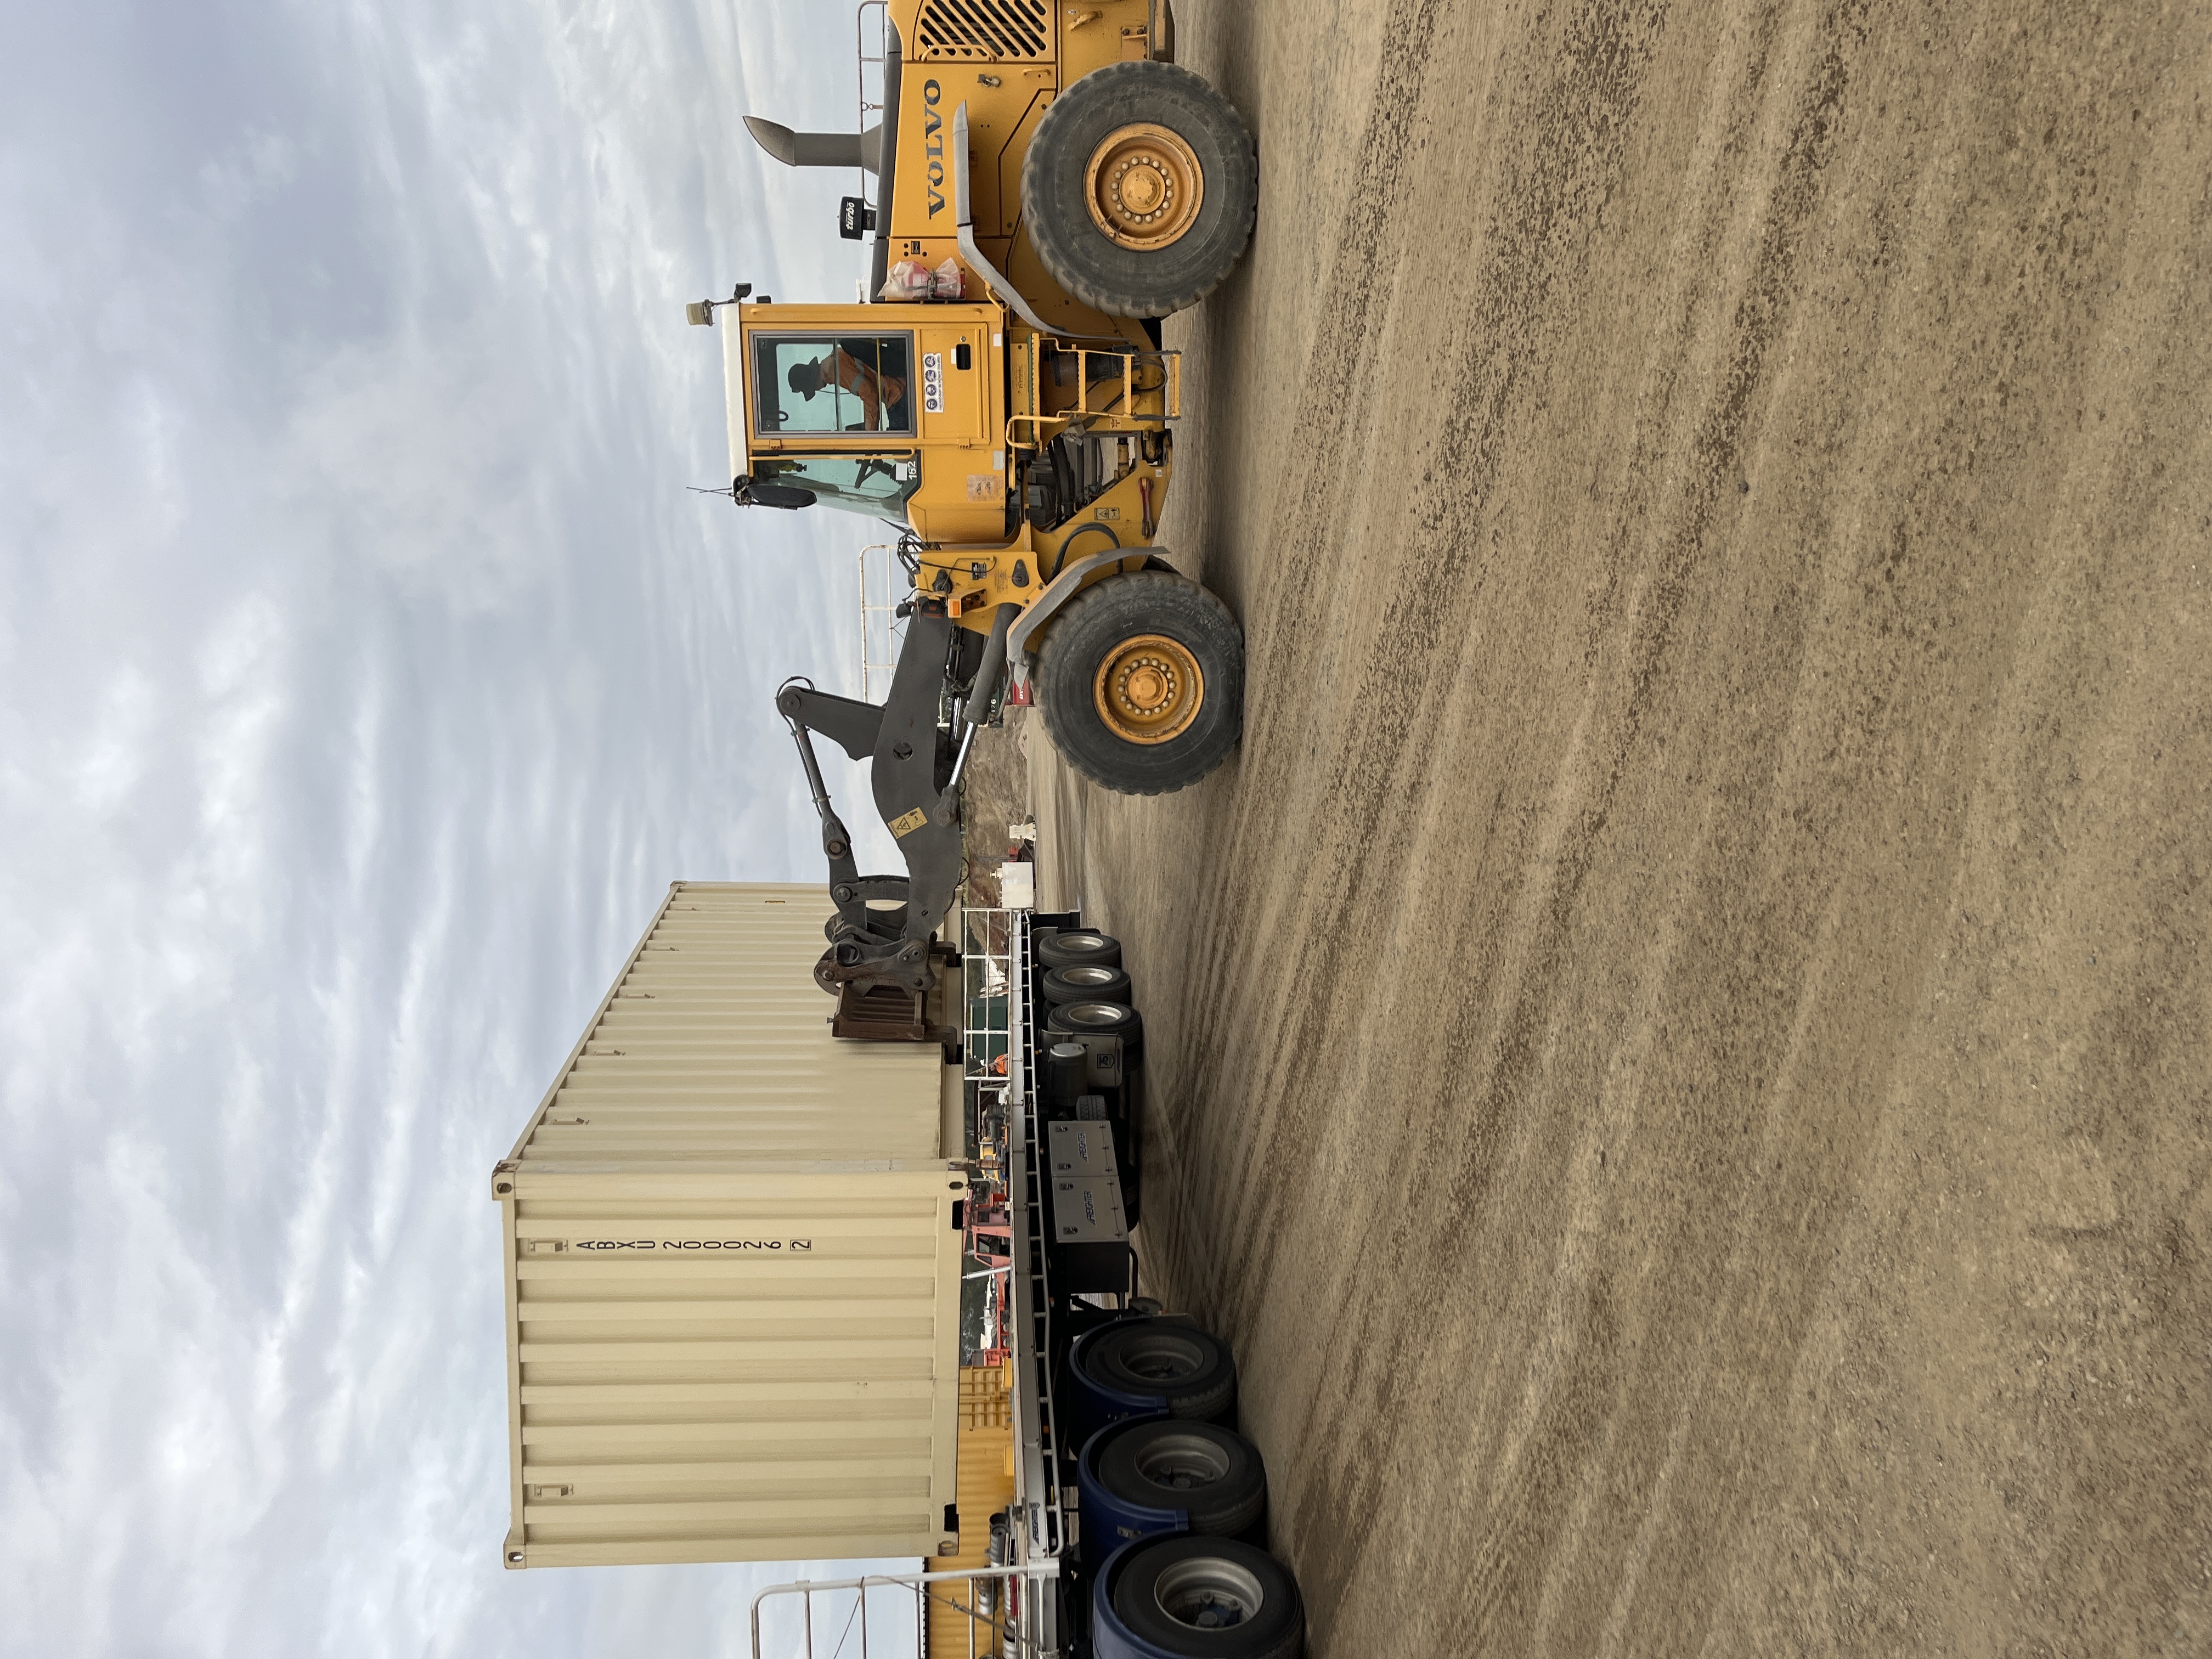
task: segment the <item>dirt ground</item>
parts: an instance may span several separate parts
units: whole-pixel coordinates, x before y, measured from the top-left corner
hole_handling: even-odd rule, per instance
[[[1315,1655],[2212,1653],[2212,1002],[2206,968],[2212,564],[2212,7],[2180,4],[1250,6],[1179,0],[1182,58],[1228,89],[1261,140],[1262,221],[1241,274],[1171,331],[1191,374],[1163,541],[1243,619],[1251,678],[1241,757],[1182,795],[1127,800],[1079,785],[1028,726],[1047,888],[1123,937],[1147,1023],[1155,1090],[1144,1246],[1152,1286],[1232,1339],[1273,1486],[1273,1534],[1307,1595]]]

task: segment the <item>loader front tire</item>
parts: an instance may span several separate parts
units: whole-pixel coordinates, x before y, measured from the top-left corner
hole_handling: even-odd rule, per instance
[[[1107,65],[1077,80],[1045,111],[1024,158],[1023,219],[1044,267],[1070,295],[1110,316],[1161,317],[1195,304],[1228,276],[1249,240],[1256,211],[1259,167],[1252,138],[1232,105],[1198,75],[1170,64],[1134,59]]]
[[[1243,653],[1241,630],[1220,602],[1194,581],[1171,574],[1146,570],[1111,575],[1079,593],[1046,629],[1035,680],[1038,705],[1053,746],[1083,776],[1116,793],[1148,795],[1182,789],[1213,771],[1237,746],[1241,730]]]

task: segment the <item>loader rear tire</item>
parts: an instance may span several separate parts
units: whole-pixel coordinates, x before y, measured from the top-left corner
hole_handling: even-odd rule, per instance
[[[1194,581],[1167,573],[1146,570],[1112,575],[1077,594],[1046,629],[1034,684],[1048,735],[1058,752],[1084,777],[1116,793],[1147,795],[1179,791],[1213,771],[1237,746],[1240,732],[1244,653],[1241,630],[1224,606]]]
[[[1134,60],[1109,64],[1079,78],[1046,110],[1026,154],[1022,177],[1024,222],[1043,265],[1071,295],[1109,315],[1154,319],[1194,305],[1227,277],[1249,242],[1256,213],[1259,165],[1251,136],[1232,105],[1200,76],[1170,64]]]

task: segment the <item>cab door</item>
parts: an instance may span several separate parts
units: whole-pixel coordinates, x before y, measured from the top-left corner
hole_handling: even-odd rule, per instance
[[[828,470],[838,489],[817,496],[840,504],[854,495],[872,497],[890,481],[876,467],[855,484],[854,472],[866,457],[886,459],[900,470],[898,501],[913,531],[927,541],[999,544],[1007,537],[1003,313],[996,305],[918,303],[853,307],[765,306],[746,307],[741,335],[731,340],[732,451],[738,450],[742,419],[744,460],[732,470],[765,477],[787,471],[783,463],[806,456],[805,487],[816,488],[827,458],[851,453],[853,466]]]
[[[923,479],[909,508],[917,532],[930,541],[996,544],[1005,539],[1006,484],[1003,423],[1003,340],[1001,314],[994,306],[915,306],[918,354],[915,398],[921,441]]]

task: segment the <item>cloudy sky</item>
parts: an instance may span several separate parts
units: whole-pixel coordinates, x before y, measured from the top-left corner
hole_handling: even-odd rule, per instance
[[[818,878],[812,822],[769,694],[788,672],[855,690],[857,520],[740,513],[683,487],[726,481],[717,336],[684,326],[681,304],[744,278],[784,297],[848,298],[861,259],[831,222],[843,176],[764,172],[739,117],[848,128],[855,95],[851,7],[744,0],[79,2],[9,7],[0,37],[0,1651],[15,1655],[736,1653],[756,1573],[744,1568],[507,1574],[497,1215],[486,1182],[671,878]]]

